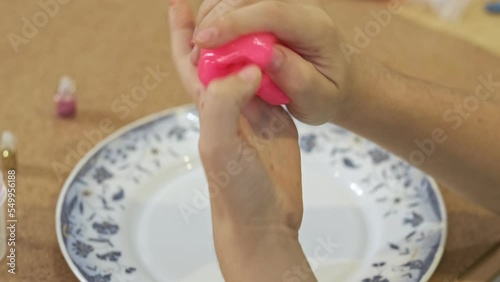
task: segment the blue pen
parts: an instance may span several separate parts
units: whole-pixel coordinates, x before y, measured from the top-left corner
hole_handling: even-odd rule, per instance
[[[500,2],[495,2],[491,3],[488,3],[485,8],[486,8],[487,11],[491,13],[500,14]]]

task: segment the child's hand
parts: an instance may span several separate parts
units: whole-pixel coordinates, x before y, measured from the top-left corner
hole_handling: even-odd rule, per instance
[[[238,74],[223,79],[215,80],[205,90],[197,78],[195,69],[189,61],[190,45],[193,29],[190,8],[186,0],[173,0],[170,9],[172,45],[172,54],[180,77],[189,93],[193,95],[197,103],[200,115],[200,124],[201,128],[199,146],[201,156],[212,190],[217,189],[216,180],[212,175],[231,174],[227,166],[242,172],[231,175],[227,181],[226,187],[218,187],[219,196],[212,198],[214,215],[221,214],[220,218],[231,219],[239,224],[256,223],[286,223],[293,229],[298,230],[302,216],[300,157],[296,127],[291,118],[281,107],[273,107],[254,96],[260,83],[261,73],[257,66],[245,68]]]
[[[213,81],[206,90],[199,84],[194,67],[189,60],[191,32],[193,27],[189,6],[185,0],[173,0],[170,7],[172,46],[173,56],[180,76],[186,88],[196,98],[200,116],[200,131],[199,150],[209,185],[214,239],[218,260],[226,281],[279,281],[297,265],[309,267],[298,241],[298,231],[301,224],[303,211],[300,157],[297,130],[290,116],[280,107],[273,107],[254,96],[261,80],[261,72],[257,66],[246,67],[236,75]],[[315,281],[314,275],[310,274],[307,281]]]
[[[192,55],[193,60],[196,60],[198,48],[215,48],[223,45],[243,35],[259,32],[270,32],[275,34],[286,47],[282,46],[276,47],[272,63],[265,71],[273,80],[292,100],[288,107],[291,113],[301,121],[311,124],[319,124],[331,121],[337,121],[345,117],[350,111],[347,101],[348,95],[344,94],[347,74],[348,64],[339,47],[341,39],[330,18],[320,5],[309,2],[305,3],[301,1],[240,1],[230,0],[226,1],[206,0],[200,9],[199,24],[196,31],[194,39],[196,46]]]
[[[247,230],[254,227],[258,229],[277,226],[296,232],[299,228],[302,216],[301,178],[300,159],[297,130],[291,118],[281,107],[271,106],[255,97],[261,78],[261,73],[257,65],[245,68],[237,74],[211,82],[206,91],[200,97],[200,133],[199,148],[212,196],[212,208],[214,224],[221,222],[240,226]]]
[[[171,0],[169,3],[170,37],[171,45],[171,58],[175,65],[179,78],[188,94],[192,97],[196,105],[198,106],[198,100],[203,87],[197,76],[197,68],[190,63],[190,55],[193,49],[192,37],[195,25],[192,14],[191,7],[183,0]]]
[[[200,121],[200,131],[199,150],[209,185],[211,204],[214,241],[220,266],[227,281],[279,281],[285,272],[298,262],[302,263],[306,260],[298,242],[298,232],[303,214],[300,157],[297,130],[290,116],[280,107],[270,105],[255,96],[261,77],[260,69],[256,66],[250,66],[235,75],[213,81],[199,99]],[[251,269],[262,269],[261,273]]]

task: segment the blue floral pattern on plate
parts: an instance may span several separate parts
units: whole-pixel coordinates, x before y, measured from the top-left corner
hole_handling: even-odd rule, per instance
[[[68,262],[81,281],[138,281],[142,269],[133,258],[133,254],[124,252],[123,247],[126,242],[122,237],[126,222],[122,214],[127,208],[126,200],[128,195],[141,183],[149,178],[171,161],[182,158],[184,148],[196,149],[199,131],[197,113],[193,107],[180,107],[139,121],[114,134],[99,145],[83,159],[67,180],[60,196],[56,218],[58,224],[56,228],[61,248]],[[379,249],[374,260],[366,267],[362,282],[421,281],[428,279],[441,255],[446,237],[446,213],[437,187],[431,178],[374,144],[332,124],[313,128],[299,123],[300,143],[303,158],[326,158],[334,171],[362,184],[363,193],[383,212],[379,216],[386,226],[398,226],[400,231],[388,236],[386,244]]]

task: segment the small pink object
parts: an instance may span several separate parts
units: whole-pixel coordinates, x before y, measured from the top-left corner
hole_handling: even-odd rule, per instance
[[[220,78],[237,72],[249,65],[254,64],[265,70],[270,63],[272,58],[273,48],[277,41],[276,37],[272,34],[266,33],[259,33],[241,37],[226,45],[216,49],[202,49],[200,59],[198,65],[198,76],[203,85],[207,86],[214,79]],[[290,101],[289,97],[275,84],[267,74],[263,72],[261,83],[257,93],[263,100],[272,105],[288,104]]]
[[[76,92],[76,88],[74,83],[72,79],[67,76],[62,76],[59,83],[58,92],[55,94],[54,99],[56,106],[56,111],[59,116],[65,118],[73,117],[76,113],[76,98],[75,96]]]

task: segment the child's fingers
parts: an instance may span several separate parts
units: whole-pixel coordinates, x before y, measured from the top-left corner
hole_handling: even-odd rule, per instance
[[[197,76],[196,68],[190,62],[189,54],[190,54],[192,47],[191,43],[194,29],[194,23],[190,6],[188,0],[170,0],[169,5],[170,30],[171,40],[171,55],[182,83],[187,91],[193,98],[196,105],[198,105],[198,92],[202,87]]]
[[[231,150],[232,146],[237,145],[240,114],[244,106],[254,95],[257,91],[261,80],[261,70],[256,66],[250,66],[245,68],[236,75],[214,81],[210,83],[206,91],[200,98],[200,154],[211,154],[219,148],[223,151],[227,150]]]
[[[301,6],[279,1],[264,1],[229,11],[221,18],[217,18],[212,21],[204,20],[198,28],[195,37],[196,44],[203,48],[215,48],[225,44],[243,35],[259,32],[269,32],[274,34],[283,42],[289,43],[293,46],[307,44],[318,41],[324,37],[324,30],[318,30],[317,27],[325,25],[321,22],[329,18],[314,13],[309,13]]]
[[[207,21],[209,22],[216,18],[222,18],[227,13],[232,10],[255,3],[258,1],[267,1],[265,0],[205,0],[200,7],[196,21],[197,26],[201,24],[202,22]]]
[[[196,25],[199,25],[206,16],[220,4],[223,0],[204,0],[200,6],[197,17],[196,21]]]
[[[192,14],[191,8],[187,0],[169,0],[169,9],[170,27],[171,41],[172,55],[174,60],[180,57],[184,57],[190,54],[192,48],[191,43],[192,38],[194,29],[194,22]]]
[[[327,101],[326,97],[334,92],[333,86],[330,81],[322,74],[309,62],[293,51],[283,46],[278,45],[274,47],[271,63],[265,71],[273,81],[277,85],[290,97],[291,103],[288,105],[289,109],[300,109],[310,111],[314,111],[320,106],[326,106],[323,104],[318,106],[318,103],[325,103],[322,101]],[[298,114],[297,118],[301,118],[299,113],[296,110],[293,114]]]

